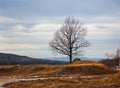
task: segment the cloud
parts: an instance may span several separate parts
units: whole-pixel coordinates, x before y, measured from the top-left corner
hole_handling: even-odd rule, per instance
[[[97,28],[102,29],[109,29],[111,27],[103,26],[96,26]]]
[[[104,40],[111,39],[111,41],[114,40],[120,40],[120,38],[117,36],[119,36],[119,32],[114,32],[114,30],[112,31],[108,31],[110,30],[106,31],[102,30],[104,31],[90,31],[92,32],[88,31],[88,35],[87,38],[91,40]]]
[[[34,31],[47,32],[53,32],[57,29],[60,28],[60,24],[37,24],[33,25],[30,29],[30,31],[36,32]]]
[[[97,22],[93,23],[89,23],[85,24],[88,29],[88,30],[96,32],[95,31],[101,32],[102,31],[106,32],[110,31],[115,32],[120,32],[119,27],[120,29],[120,27],[119,23],[110,23],[112,22],[108,23],[110,22],[104,23],[104,20],[102,24],[102,22],[96,23]],[[98,19],[98,21],[99,21],[99,20]]]
[[[25,51],[32,50],[30,51],[35,50],[44,50],[46,46],[47,45],[43,45],[31,44],[0,44],[0,47],[1,51]]]
[[[75,0],[77,1],[69,0],[35,0],[37,1],[29,0],[13,0],[9,1],[5,0],[0,0],[0,44],[1,52],[3,49],[6,53],[7,52],[7,48],[12,54],[12,52],[20,54],[31,55],[36,56],[41,56],[45,55],[50,56],[50,51],[48,51],[48,43],[52,38],[55,31],[61,27],[63,23],[66,16],[73,16],[79,19],[80,19],[80,21],[85,23],[85,25],[88,29],[88,34],[87,38],[91,43],[92,41],[94,47],[88,54],[88,56],[96,56],[101,56],[106,52],[106,48],[109,48],[112,52],[116,47],[117,44],[117,47],[120,40],[119,36],[120,34],[120,24],[119,26],[120,20],[120,10],[120,1],[118,0],[91,0],[93,1],[85,0]],[[42,50],[43,51],[38,51],[38,50]]]
[[[71,15],[76,16],[84,16],[86,17],[92,15],[96,16],[101,15],[118,15],[118,12],[120,15],[119,8],[120,8],[119,4],[120,2],[118,0],[112,1],[114,0],[91,0],[93,1],[85,0],[75,0],[77,1],[69,0],[46,0],[42,1],[38,0],[35,1],[31,0],[19,0],[3,1],[4,0],[0,1],[0,8],[4,10],[5,11],[4,14],[9,15],[16,17],[25,17],[32,16],[30,17],[37,16],[46,16],[44,17],[52,16],[50,17],[58,16],[56,17],[61,16]],[[18,8],[15,8],[16,7]]]
[[[22,25],[16,25],[11,28],[12,29],[16,31],[23,31],[27,28]],[[11,31],[12,31],[12,30],[11,29]]]
[[[115,16],[105,15],[100,15],[96,16],[90,16],[84,17],[85,22],[90,23],[119,23],[120,22],[119,18],[120,18],[119,16]]]
[[[48,44],[51,39],[52,39],[53,35],[53,33],[51,32],[29,32],[31,33],[27,32],[13,32],[9,34],[5,32],[4,32],[3,36],[0,37],[0,41],[3,43],[8,44]]]
[[[3,16],[0,16],[0,23],[6,23],[15,22],[16,20],[16,19]]]

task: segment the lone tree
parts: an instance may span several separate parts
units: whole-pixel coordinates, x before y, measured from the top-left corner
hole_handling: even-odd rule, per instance
[[[71,64],[72,60],[72,56],[80,56],[82,54],[83,48],[84,48],[89,46],[89,42],[86,39],[87,28],[81,23],[80,24],[79,20],[72,17],[66,17],[65,21],[64,22],[64,23],[61,28],[56,31],[53,38],[49,43],[51,49],[59,54],[61,54],[69,56],[70,62]]]

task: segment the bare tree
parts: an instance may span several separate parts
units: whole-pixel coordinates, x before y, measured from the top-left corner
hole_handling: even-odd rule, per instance
[[[82,49],[89,46],[89,42],[86,39],[87,28],[81,23],[80,24],[79,20],[72,17],[66,17],[65,21],[64,22],[64,23],[61,28],[56,31],[54,35],[53,40],[50,41],[49,44],[52,50],[60,54],[66,55],[69,56],[70,62],[71,64],[72,60],[72,56],[79,56],[83,53],[80,53],[84,50]]]
[[[116,52],[115,53],[114,55],[113,53],[111,54],[106,53],[106,55],[107,59],[101,61],[104,63],[109,66],[115,67],[114,68],[116,71],[116,68],[120,66],[120,49],[118,48]]]
[[[113,59],[120,58],[120,49],[118,48],[116,52],[115,53],[114,55],[113,53],[111,54],[106,53],[105,55],[107,58],[108,59]]]

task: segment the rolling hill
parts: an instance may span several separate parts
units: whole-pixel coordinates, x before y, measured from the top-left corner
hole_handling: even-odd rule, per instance
[[[0,53],[0,65],[15,65],[19,64],[23,65],[34,64],[64,64],[68,62],[64,61],[61,61],[53,60],[41,59],[37,58],[33,58],[25,56],[22,56],[14,54],[4,53]]]

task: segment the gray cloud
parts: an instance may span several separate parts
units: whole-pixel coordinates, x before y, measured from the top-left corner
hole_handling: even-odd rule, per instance
[[[41,16],[63,16],[67,15],[82,16],[86,16],[95,15],[93,16],[102,15],[109,15],[111,16],[120,14],[118,10],[119,10],[120,6],[119,5],[120,2],[117,0],[91,0],[93,1],[87,0],[74,0],[76,1],[70,0],[43,0],[45,1],[37,0],[36,1],[30,0],[13,0],[9,1],[3,0],[5,1],[0,1],[1,5],[0,3],[0,8],[4,9],[5,12],[2,14],[5,15],[9,14],[9,16],[14,17],[12,16],[17,17],[24,17]],[[12,8],[9,8],[10,7]]]
[[[103,57],[105,52],[106,53],[108,50],[112,51],[110,52],[115,51],[116,48],[120,47],[119,45],[120,41],[120,38],[118,37],[120,33],[120,25],[119,27],[120,19],[120,4],[119,6],[120,2],[119,0],[68,0],[9,0],[0,0],[0,45],[1,51],[3,51],[7,52],[8,49],[10,53],[15,53],[34,56],[51,56],[50,52],[48,49],[48,43],[52,38],[54,33],[62,24],[66,16],[74,16],[84,22],[85,24],[88,28],[88,38],[93,44],[94,48],[89,50],[87,56],[91,56],[95,57],[100,56],[98,57]]]

